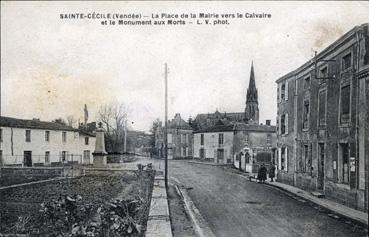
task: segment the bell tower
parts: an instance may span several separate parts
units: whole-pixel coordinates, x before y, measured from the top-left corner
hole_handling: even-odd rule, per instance
[[[246,98],[245,119],[246,122],[252,124],[259,124],[259,118],[258,97],[258,92],[256,88],[254,70],[253,63],[252,61],[250,76],[249,85],[247,91]]]

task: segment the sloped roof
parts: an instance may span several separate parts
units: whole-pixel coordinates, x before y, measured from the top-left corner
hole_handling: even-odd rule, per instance
[[[234,130],[241,131],[247,131],[264,132],[272,132],[270,133],[276,132],[276,127],[274,126],[254,124],[239,123],[235,123],[234,126]]]
[[[216,132],[232,132],[234,130],[234,126],[233,124],[229,124],[227,125],[217,125],[204,128],[195,131],[192,133],[199,133]]]
[[[170,130],[170,128],[175,129],[181,129],[188,130],[192,130],[192,127],[186,122],[182,119],[180,119],[175,121],[173,120],[168,122],[167,126]]]
[[[32,120],[21,119],[9,117],[0,116],[0,126],[3,127],[23,128],[36,129],[54,130],[71,131],[79,132],[85,135],[94,137],[95,135],[89,132],[80,129],[76,129],[72,127],[58,123],[52,122],[42,121],[34,119]]]
[[[244,114],[244,112],[226,113],[221,113],[217,111],[214,113],[202,114],[198,114],[195,119],[195,121],[199,123],[206,122],[206,119],[217,119],[226,118],[230,120],[238,120],[239,118],[243,118]]]
[[[216,125],[207,127],[194,131],[194,133],[200,133],[215,132],[219,132],[240,131],[261,132],[268,132],[272,133],[276,132],[276,128],[275,126],[261,125],[255,124],[237,123],[239,122],[225,124],[219,123],[220,119]]]

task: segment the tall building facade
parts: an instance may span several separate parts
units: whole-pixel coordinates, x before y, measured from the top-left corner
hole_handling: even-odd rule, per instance
[[[278,176],[279,181],[310,191],[318,191],[324,193],[326,197],[355,208],[368,211],[368,173],[369,169],[368,138],[368,118],[369,52],[369,43],[368,24],[363,24],[352,29],[318,54],[315,58],[277,80],[278,104],[277,118]]]
[[[172,120],[168,121],[167,128],[168,155],[168,159],[184,159],[193,157],[193,136],[192,134],[193,130],[191,126],[185,121],[181,117],[178,112]]]

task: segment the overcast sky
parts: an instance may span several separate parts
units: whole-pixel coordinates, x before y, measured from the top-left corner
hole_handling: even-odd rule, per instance
[[[213,112],[217,109],[222,112],[244,112],[246,93],[249,79],[251,62],[253,59],[259,99],[260,120],[271,119],[275,125],[276,109],[276,80],[280,77],[301,65],[312,57],[314,50],[321,50],[355,26],[369,21],[369,3],[364,2],[308,2],[302,3],[280,2],[95,2],[1,2],[1,115],[22,118],[38,118],[45,120],[71,115],[82,120],[84,103],[88,105],[90,116],[89,121],[97,120],[96,113],[100,105],[114,101],[123,102],[131,108],[130,120],[134,122],[133,128],[139,130],[149,130],[153,119],[164,117],[164,63],[167,62],[170,69],[169,79],[169,119],[178,112],[187,120],[189,116],[195,117],[199,113]],[[186,25],[172,26],[102,26],[98,20],[60,20],[59,13],[140,13],[144,15],[155,13],[232,13],[272,13],[272,19],[255,19],[231,20],[229,25],[209,26]]]

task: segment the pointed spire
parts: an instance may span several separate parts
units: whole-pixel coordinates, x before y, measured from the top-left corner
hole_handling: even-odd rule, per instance
[[[254,122],[254,120],[256,124],[258,124],[259,118],[258,98],[258,94],[255,83],[255,78],[254,71],[253,62],[252,60],[250,75],[249,86],[247,90],[246,99],[245,117],[245,121],[248,122]]]
[[[246,101],[253,101],[257,102],[258,100],[257,90],[256,88],[255,79],[254,70],[253,61],[252,61],[249,84],[247,91],[247,96]]]
[[[249,85],[249,89],[251,88],[255,88],[256,90],[255,81],[254,71],[253,60],[252,62],[250,76]]]

